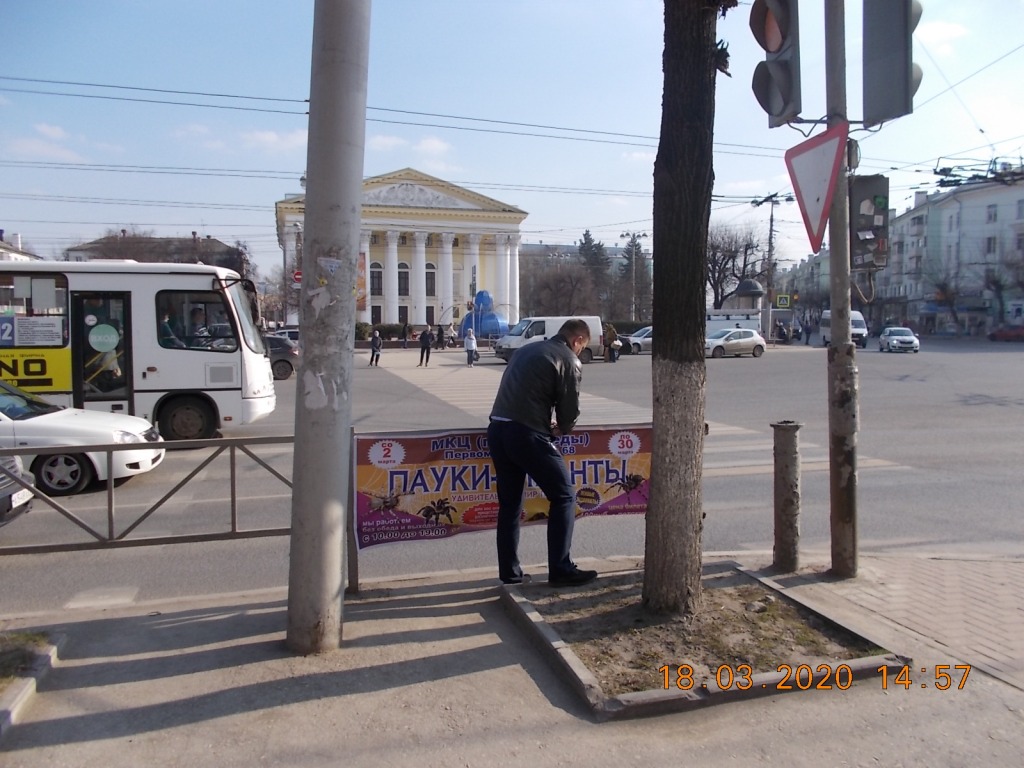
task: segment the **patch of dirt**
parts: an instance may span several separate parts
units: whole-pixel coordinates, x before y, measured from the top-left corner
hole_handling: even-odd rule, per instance
[[[747,673],[778,672],[781,665],[797,666],[842,661],[886,652],[794,603],[742,573],[731,569],[718,573],[705,573],[703,580],[703,610],[692,618],[664,617],[647,612],[641,605],[642,571],[603,577],[589,586],[562,591],[538,585],[522,592],[545,620],[571,648],[599,682],[606,696],[676,687],[678,668],[688,664],[698,688],[702,682],[715,683],[717,672],[725,688]]]
[[[37,651],[41,649],[48,641],[47,636],[41,633],[21,632],[0,632],[0,692],[17,677],[30,668],[35,660]]]

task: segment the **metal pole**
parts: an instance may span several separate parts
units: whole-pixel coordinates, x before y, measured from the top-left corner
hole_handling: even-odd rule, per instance
[[[857,478],[856,445],[858,414],[858,375],[855,358],[855,345],[851,342],[849,232],[848,219],[847,154],[843,151],[829,218],[831,282],[831,342],[828,353],[829,444],[830,456],[830,509],[832,574],[841,577],[854,577],[857,573]],[[825,0],[826,102],[829,128],[847,120],[845,37],[845,0]]]
[[[292,530],[289,568],[287,646],[297,653],[308,654],[337,648],[341,640],[343,578],[343,541],[350,489],[351,415],[350,395],[354,347],[352,330],[356,318],[355,286],[359,256],[371,0],[316,0],[314,10],[307,170],[306,222],[303,249],[300,319],[303,348],[295,410],[295,444],[293,468]]]

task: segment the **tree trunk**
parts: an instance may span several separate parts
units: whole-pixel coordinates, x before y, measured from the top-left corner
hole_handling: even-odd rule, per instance
[[[653,343],[653,436],[651,482],[646,527],[643,603],[648,609],[661,613],[694,614],[701,605],[702,533],[702,469],[706,373],[704,355],[706,265],[705,261],[713,177],[712,154],[715,84],[717,70],[716,25],[719,4],[698,0],[665,0],[665,28],[663,109],[659,146],[654,168],[654,243],[657,250],[657,279],[654,284],[653,319],[658,331]]]

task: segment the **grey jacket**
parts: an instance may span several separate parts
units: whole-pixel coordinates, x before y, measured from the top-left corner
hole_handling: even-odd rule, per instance
[[[568,434],[574,427],[579,416],[579,398],[582,369],[580,361],[562,336],[557,335],[547,340],[526,345],[514,353],[502,378],[490,417],[514,421],[543,434],[551,433],[552,413],[561,433]]]

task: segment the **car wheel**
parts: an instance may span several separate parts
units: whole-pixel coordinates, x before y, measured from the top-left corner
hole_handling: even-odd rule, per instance
[[[764,347],[760,345],[756,345],[752,351],[752,355],[754,358],[758,358],[762,355],[764,351]]]
[[[59,496],[75,494],[85,488],[93,478],[94,472],[91,462],[84,454],[58,454],[37,457],[32,467],[37,486],[46,494],[52,496]]]
[[[912,351],[916,354],[919,353],[919,349],[915,349]]]
[[[641,345],[638,343],[636,343],[632,345],[632,350],[634,355],[640,355],[642,351]]]
[[[588,347],[582,350],[579,356],[580,361],[585,364],[589,364],[593,359],[593,353]]]
[[[712,351],[712,357],[720,359],[724,357],[724,348],[720,347],[715,347]]]
[[[167,440],[188,440],[212,438],[216,432],[216,425],[213,411],[205,401],[194,397],[183,397],[175,400],[161,408],[159,423],[161,435]]]
[[[291,364],[283,360],[279,360],[274,362],[272,366],[273,378],[276,380],[286,380],[290,378],[293,372],[293,368]]]

